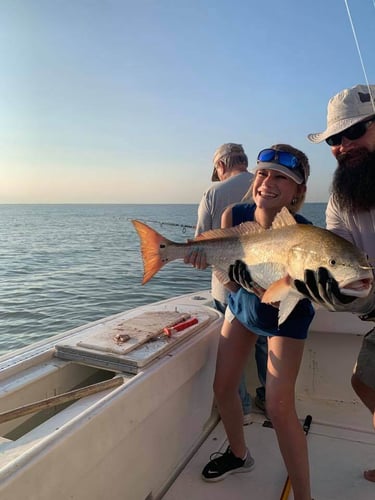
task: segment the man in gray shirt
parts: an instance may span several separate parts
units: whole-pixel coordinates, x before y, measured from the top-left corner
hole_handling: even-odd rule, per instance
[[[221,214],[228,205],[239,202],[247,191],[254,176],[247,170],[248,164],[248,159],[241,144],[227,143],[219,147],[215,152],[213,159],[214,170],[212,176],[212,181],[218,181],[211,185],[204,193],[199,205],[198,212],[198,217],[195,235],[197,236],[203,232],[221,227]],[[212,278],[212,295],[218,310],[225,308],[228,291],[219,280],[213,271]]]
[[[231,204],[240,202],[243,197],[248,190],[254,176],[248,171],[248,158],[241,144],[225,143],[215,151],[213,159],[213,172],[211,180],[214,182],[204,193],[199,205],[195,236],[203,232],[221,227],[221,215],[225,208]],[[265,396],[264,390],[267,364],[267,344],[264,337],[259,337],[256,347],[256,355],[258,374],[262,387],[257,388],[256,405],[263,409]],[[213,269],[211,287],[215,306],[220,312],[224,313],[227,303],[227,298],[229,291],[221,282]],[[251,400],[247,390],[244,376],[239,390],[241,398],[244,416],[244,423],[246,423],[246,415],[250,413],[251,405]]]

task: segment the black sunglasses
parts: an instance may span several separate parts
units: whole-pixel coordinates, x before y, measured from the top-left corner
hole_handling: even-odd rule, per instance
[[[326,139],[326,143],[330,146],[337,146],[341,144],[344,137],[350,140],[356,140],[362,137],[366,133],[368,128],[369,128],[370,124],[374,122],[374,116],[370,120],[364,121],[358,123],[337,134],[331,136]]]

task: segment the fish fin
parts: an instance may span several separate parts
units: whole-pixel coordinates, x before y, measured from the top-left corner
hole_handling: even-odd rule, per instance
[[[271,284],[267,289],[262,297],[262,303],[269,303],[278,302],[284,300],[287,296],[290,291],[291,287],[291,278],[287,275]]]
[[[247,221],[236,226],[228,228],[221,228],[209,230],[202,233],[193,239],[189,239],[188,242],[198,241],[211,239],[229,237],[237,237],[251,233],[255,234],[266,231],[266,230],[256,222],[252,221]],[[276,215],[271,228],[274,229],[297,224],[293,216],[286,207],[283,207],[281,211]]]
[[[137,232],[141,243],[141,251],[143,262],[144,272],[142,285],[148,282],[167,262],[162,259],[160,255],[160,246],[168,246],[173,243],[161,235],[151,227],[137,220],[133,220],[131,221]]]
[[[278,325],[282,324],[288,317],[297,304],[301,297],[295,293],[293,293],[293,289],[291,287],[291,279],[288,275],[270,285],[264,294],[261,301],[265,303],[279,302]]]
[[[283,300],[280,303],[278,319],[278,323],[279,325],[283,323],[288,317],[295,307],[301,298],[301,297],[295,294],[291,293]]]
[[[282,228],[283,227],[297,224],[296,220],[286,207],[283,207],[280,212],[276,215],[272,224],[272,229]]]
[[[207,231],[203,232],[198,236],[193,239],[188,240],[188,242],[191,242],[203,240],[228,237],[236,237],[251,233],[257,233],[265,231],[258,223],[254,222],[245,222],[233,227],[227,228],[220,228]]]

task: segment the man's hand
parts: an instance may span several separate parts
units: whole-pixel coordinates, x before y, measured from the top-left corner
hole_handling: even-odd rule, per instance
[[[305,270],[304,281],[296,280],[294,282],[294,286],[300,293],[314,302],[318,303],[330,310],[335,311],[345,311],[347,308],[347,304],[352,302],[357,298],[344,295],[340,292],[337,281],[334,279],[326,268],[320,267],[316,272],[309,270]]]
[[[373,290],[366,298],[359,298],[345,295],[340,292],[338,284],[326,268],[320,267],[316,272],[309,270],[305,270],[304,281],[298,280],[294,280],[294,285],[297,291],[314,302],[320,304],[324,307],[332,311],[347,311],[360,314],[360,319],[374,321],[375,319],[375,300]]]

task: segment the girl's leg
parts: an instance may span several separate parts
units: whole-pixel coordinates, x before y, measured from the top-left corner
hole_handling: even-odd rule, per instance
[[[268,342],[269,353],[266,386],[266,402],[267,412],[275,429],[277,436],[281,453],[283,457],[292,486],[295,500],[311,500],[309,468],[308,455],[306,437],[297,416],[295,406],[295,383],[301,363],[304,345],[304,341],[300,340],[282,337],[269,337]]]
[[[214,389],[216,400],[221,418],[225,429],[231,449],[234,455],[240,458],[244,457],[246,453],[246,447],[243,429],[243,415],[241,403],[238,390],[242,374],[244,369],[251,349],[255,344],[257,336],[242,326],[242,324],[235,319],[230,323],[225,319],[224,320],[219,343],[214,384]]]

